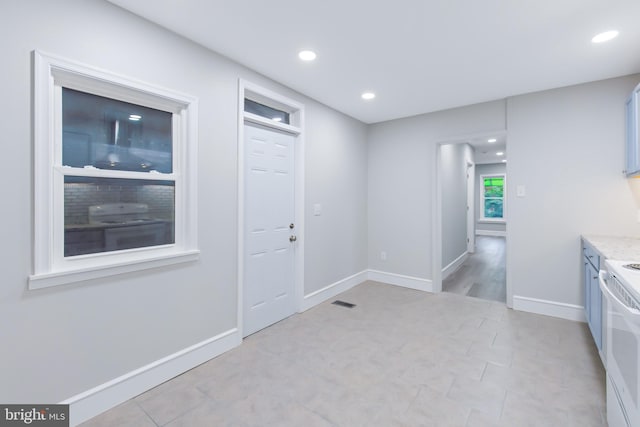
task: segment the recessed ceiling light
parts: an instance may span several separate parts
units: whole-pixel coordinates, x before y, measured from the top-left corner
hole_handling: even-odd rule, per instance
[[[508,161],[505,159],[503,159],[502,162],[505,163]]]
[[[496,152],[496,155],[499,156],[503,156],[504,154],[504,152]]]
[[[142,116],[134,114],[132,114],[129,116],[129,120],[132,121],[137,121],[141,120]]]
[[[492,139],[488,139],[487,142],[492,143],[498,142],[497,141],[497,139],[495,138],[490,138]]]
[[[280,117],[274,117],[272,120],[276,122],[281,122],[282,120],[282,118]]]
[[[618,36],[619,32],[615,30],[613,30],[604,32],[598,34],[591,39],[592,43],[602,43],[611,40],[616,37]]]
[[[301,50],[298,55],[301,60],[306,61],[311,61],[315,60],[317,56],[316,53],[310,50]]]
[[[375,98],[376,97],[375,93],[371,92],[365,92],[360,96],[365,100],[371,100]]]

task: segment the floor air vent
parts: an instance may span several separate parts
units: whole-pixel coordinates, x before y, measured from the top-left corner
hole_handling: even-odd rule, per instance
[[[332,304],[348,308],[352,308],[356,306],[355,304],[354,304],[339,300],[337,300],[332,303]]]

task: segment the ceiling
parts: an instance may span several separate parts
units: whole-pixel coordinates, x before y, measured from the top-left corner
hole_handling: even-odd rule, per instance
[[[500,134],[483,137],[477,137],[468,139],[464,141],[456,141],[459,142],[466,142],[473,146],[474,150],[473,160],[475,164],[486,164],[499,163],[507,160],[507,151],[506,134],[500,132]],[[489,142],[491,140],[494,142]]]
[[[640,72],[640,0],[397,0],[393,1],[349,0],[302,1],[298,0],[108,0],[113,3],[198,43],[335,109],[366,123],[372,123],[503,98],[515,95]],[[596,33],[617,29],[621,34],[609,43],[593,44],[590,40]],[[317,52],[317,60],[306,63],[296,56],[304,48]],[[360,96],[363,91],[375,91],[376,99],[364,101]]]

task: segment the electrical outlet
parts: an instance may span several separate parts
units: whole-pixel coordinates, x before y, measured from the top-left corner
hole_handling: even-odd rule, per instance
[[[387,253],[385,251],[381,251],[380,254],[380,258],[382,261],[386,261],[387,257]]]

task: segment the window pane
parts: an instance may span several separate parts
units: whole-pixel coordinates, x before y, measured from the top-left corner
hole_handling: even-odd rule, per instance
[[[163,181],[95,178],[66,176],[64,187],[64,210],[65,218],[64,257],[70,256],[168,244],[174,243],[175,189],[175,182]]]
[[[503,218],[503,199],[484,199],[484,218]]]
[[[248,99],[245,99],[244,111],[255,114],[268,119],[276,121],[281,123],[290,124],[290,114],[284,111],[273,108]]]
[[[75,167],[93,166],[102,169],[137,171],[147,171],[154,170],[165,173],[172,173],[172,117],[171,113],[103,97],[62,87],[63,165]]]
[[[494,177],[492,178],[484,178],[484,193],[485,197],[503,197],[504,179],[501,177]]]

